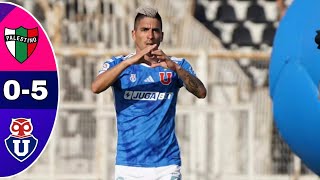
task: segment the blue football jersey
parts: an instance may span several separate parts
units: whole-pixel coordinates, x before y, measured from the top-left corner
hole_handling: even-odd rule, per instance
[[[177,98],[179,90],[183,85],[183,82],[174,71],[160,67],[152,68],[145,64],[136,64],[130,66],[121,73],[117,80],[113,83],[112,87],[115,99],[115,106],[117,118],[117,124],[118,136],[117,149],[116,164],[119,165],[143,167],[154,167],[165,166],[174,164],[181,165],[180,152],[175,132],[175,119]],[[134,55],[130,54],[131,55],[114,57],[103,64],[103,69],[98,73],[102,73]],[[185,59],[170,57],[176,63],[193,75],[195,74],[191,66]]]

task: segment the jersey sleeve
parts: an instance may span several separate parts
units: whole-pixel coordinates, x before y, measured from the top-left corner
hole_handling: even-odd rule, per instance
[[[123,56],[119,56],[117,57],[113,57],[104,62],[102,68],[99,70],[98,75],[99,75],[115,66],[121,62],[123,58]]]
[[[185,70],[191,74],[191,75],[196,76],[196,74],[193,69],[191,65],[186,59],[181,59],[183,60],[179,63],[178,64]],[[180,87],[184,86],[184,84],[182,80],[182,79],[179,78],[179,85]]]

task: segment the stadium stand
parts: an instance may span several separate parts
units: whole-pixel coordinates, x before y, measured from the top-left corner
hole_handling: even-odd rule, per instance
[[[270,51],[275,33],[277,21],[279,20],[272,18],[277,16],[276,1],[256,0],[246,1],[248,0],[223,0],[221,1],[217,0],[213,1],[201,0],[197,0],[194,13],[196,18],[206,26],[213,34],[219,38],[226,49],[231,49],[235,50],[235,46],[241,48],[242,46],[251,47],[252,50],[265,50]],[[250,75],[252,82],[262,80],[255,80],[256,76]],[[217,9],[215,15],[213,9]],[[275,9],[270,9],[271,6]],[[268,79],[262,78],[266,81]],[[266,82],[261,84],[267,84]]]

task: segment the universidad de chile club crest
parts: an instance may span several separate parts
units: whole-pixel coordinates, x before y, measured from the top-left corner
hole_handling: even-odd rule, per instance
[[[20,27],[16,29],[5,28],[5,34],[4,32],[6,45],[8,49],[11,54],[18,62],[22,63],[28,59],[34,51],[38,43],[38,29],[37,27],[32,29],[27,29],[21,26],[22,27]]]
[[[19,118],[15,119],[12,119],[11,123],[10,128],[11,135],[6,139],[5,140],[5,144],[7,149],[12,156],[19,161],[22,162],[28,158],[35,150],[37,146],[38,142],[38,138],[37,140],[32,134],[33,128],[32,122],[31,124],[31,119],[23,118]]]

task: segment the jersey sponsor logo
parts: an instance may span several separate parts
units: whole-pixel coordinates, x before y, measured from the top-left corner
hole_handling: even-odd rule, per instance
[[[172,92],[159,92],[141,91],[125,91],[124,95],[124,99],[129,100],[139,100],[154,101],[167,99],[171,99],[173,94]]]
[[[8,49],[11,54],[18,62],[22,63],[28,59],[34,51],[38,43],[38,29],[37,27],[32,29],[27,29],[21,26],[22,27],[20,27],[16,29],[5,28],[5,35],[4,33],[6,45]]]
[[[19,161],[22,162],[28,158],[35,150],[37,146],[38,142],[38,138],[37,140],[32,134],[33,128],[32,122],[31,124],[31,119],[23,118],[19,118],[15,119],[12,119],[11,123],[10,128],[11,135],[6,139],[5,140],[5,144],[7,149],[12,156]]]
[[[160,80],[160,82],[164,85],[169,85],[171,83],[172,79],[172,72],[159,72]]]

